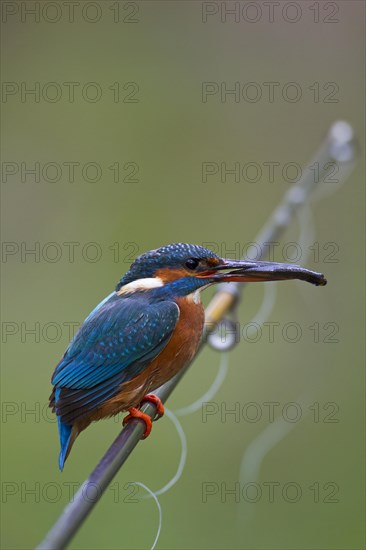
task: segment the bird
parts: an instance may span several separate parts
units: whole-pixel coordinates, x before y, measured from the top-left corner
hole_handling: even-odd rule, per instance
[[[137,257],[115,288],[87,317],[73,338],[55,369],[52,378],[53,390],[49,399],[49,405],[57,417],[60,442],[59,467],[63,471],[65,462],[78,435],[94,421],[113,416],[123,411],[129,411],[129,415],[124,419],[124,425],[132,418],[137,418],[145,424],[143,438],[149,435],[152,425],[151,417],[140,410],[141,404],[148,400],[156,405],[156,419],[164,414],[163,404],[153,391],[173,377],[193,359],[199,347],[204,326],[204,310],[200,298],[200,292],[211,285],[228,282],[247,282],[300,279],[322,287],[327,283],[324,275],[295,265],[260,261],[236,261],[221,258],[210,250],[196,244],[174,243],[149,251]]]

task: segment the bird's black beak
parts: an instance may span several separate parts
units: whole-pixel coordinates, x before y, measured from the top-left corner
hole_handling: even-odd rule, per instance
[[[303,280],[317,286],[323,286],[328,283],[323,274],[312,271],[293,264],[286,264],[260,261],[256,262],[248,261],[232,261],[223,259],[208,272],[201,274],[201,277],[210,278],[215,282],[245,282],[274,281],[296,279]]]

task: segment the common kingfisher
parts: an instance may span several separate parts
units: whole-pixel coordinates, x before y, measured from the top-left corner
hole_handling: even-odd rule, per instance
[[[193,359],[198,349],[204,326],[204,310],[200,300],[200,291],[213,284],[228,282],[246,282],[300,279],[316,285],[326,285],[324,275],[293,265],[268,262],[236,261],[222,259],[211,251],[198,245],[178,243],[152,250],[138,257],[118,283],[114,292],[105,298],[88,316],[72,340],[54,372],[52,382],[54,386],[50,399],[50,406],[57,415],[61,449],[59,457],[59,466],[61,471],[76,438],[91,422],[129,410],[130,414],[124,419],[139,418],[146,423],[143,438],[149,435],[152,424],[151,417],[139,410],[139,406],[146,400],[155,402],[158,417],[165,411],[160,399],[149,393],[168,381]]]

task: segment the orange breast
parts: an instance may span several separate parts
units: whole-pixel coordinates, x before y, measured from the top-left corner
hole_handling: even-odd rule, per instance
[[[146,394],[154,390],[169,380],[191,361],[197,351],[202,334],[204,322],[204,310],[201,303],[195,303],[189,296],[176,300],[180,310],[180,316],[171,339],[162,351],[141,374],[132,380],[122,385],[120,393],[109,400],[94,412],[92,420],[96,420],[108,416],[114,415],[121,411],[138,405]]]
[[[202,334],[204,322],[204,311],[201,303],[197,304],[193,302],[190,298],[183,298],[176,300],[180,310],[180,316],[176,327],[172,337],[166,346],[160,354],[151,364],[148,369],[152,375],[154,387],[150,390],[157,388],[175,375],[193,358],[197,351]]]

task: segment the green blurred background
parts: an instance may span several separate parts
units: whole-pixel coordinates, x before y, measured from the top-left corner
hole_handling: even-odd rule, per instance
[[[85,479],[120,430],[120,418],[92,425],[78,440],[62,474],[57,468],[58,440],[56,423],[46,409],[52,370],[69,342],[68,323],[81,322],[98,301],[108,294],[136,254],[172,242],[214,243],[218,252],[231,257],[253,239],[291,184],[281,176],[282,167],[291,161],[305,167],[335,119],[349,120],[364,147],[364,2],[302,2],[279,2],[271,23],[268,3],[241,2],[238,22],[216,2],[78,2],[71,22],[70,5],[39,2],[39,21],[25,11],[36,3],[3,2],[2,64],[3,94],[3,253],[2,470],[2,549],[32,548],[39,542],[67,503],[70,491]],[[267,321],[280,324],[273,343],[265,330],[257,343],[242,340],[230,354],[228,375],[214,399],[218,412],[203,422],[202,409],[181,419],[188,445],[187,462],[180,481],[160,498],[164,518],[158,548],[364,549],[364,415],[363,314],[364,176],[362,155],[346,184],[313,204],[308,230],[319,247],[318,259],[311,250],[305,265],[326,274],[329,286],[320,289],[294,282],[278,284],[276,303]],[[125,483],[140,480],[155,492],[175,474],[180,456],[180,441],[171,421],[167,417],[154,427],[153,436],[138,446],[98,506],[71,544],[71,548],[150,548],[158,526],[158,513],[153,500],[130,499]],[[279,403],[274,412],[281,426],[290,426],[280,411],[291,401],[301,405],[302,419],[265,455],[256,479],[239,478],[243,454],[273,427],[265,403]],[[211,384],[219,368],[220,354],[206,347],[167,404],[173,411],[198,399]],[[202,162],[257,163],[264,171],[258,182],[221,180],[219,173],[202,182]],[[256,102],[215,94],[202,101],[202,82],[226,82],[227,88],[254,81],[264,95]],[[249,322],[262,302],[263,285],[248,287],[238,313],[241,323]],[[220,414],[224,409],[239,406],[242,412],[251,401],[262,412],[257,423]],[[291,321],[302,327],[300,341],[289,343],[280,331]],[[288,82],[295,82],[303,94],[296,103],[284,99],[281,92]],[[299,240],[299,225],[296,219],[283,236],[283,243]],[[279,162],[273,183],[267,178],[264,162]],[[22,163],[29,168],[40,162],[39,182],[30,174],[22,174]],[[40,85],[39,101],[20,90]],[[329,263],[327,243],[336,243],[335,261]],[[277,82],[274,99],[269,102],[267,82]],[[21,249],[40,247],[39,255],[21,255]],[[263,491],[257,499],[248,487],[250,480]],[[329,102],[329,82],[336,83],[335,101]],[[77,163],[73,183],[67,172],[71,162]],[[224,494],[239,483],[240,495]],[[319,323],[319,342],[314,341],[314,323]],[[75,243],[75,258],[70,262],[70,242]],[[336,325],[335,343],[326,339]],[[274,259],[285,262],[279,246]],[[114,182],[115,166],[120,166],[119,181]],[[269,498],[269,483],[276,487],[273,498]],[[72,85],[76,94],[71,102],[68,91]],[[101,91],[100,100],[93,101],[95,89]],[[319,99],[313,92],[319,82]],[[208,482],[212,494],[205,497]]]

